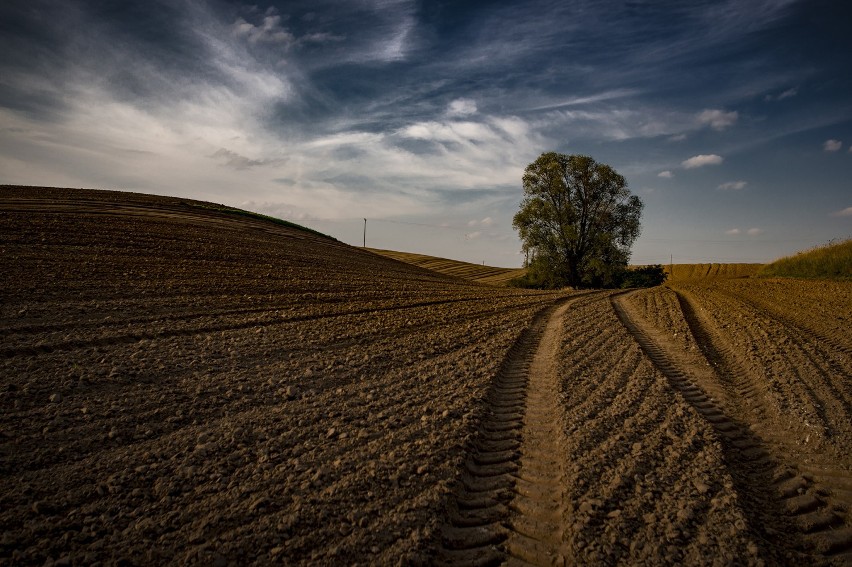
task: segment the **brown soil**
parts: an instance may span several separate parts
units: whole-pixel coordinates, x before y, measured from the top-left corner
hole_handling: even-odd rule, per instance
[[[525,268],[515,269],[494,267],[419,254],[401,252],[378,249],[366,248],[370,251],[380,255],[448,275],[475,282],[499,286],[508,285],[512,279],[522,277],[526,272]]]
[[[636,292],[540,293],[477,285],[382,258],[320,236],[189,201],[120,193],[7,187],[0,189],[0,242],[5,274],[0,280],[0,564],[418,564],[849,564],[850,556],[850,398],[849,285],[723,280]]]

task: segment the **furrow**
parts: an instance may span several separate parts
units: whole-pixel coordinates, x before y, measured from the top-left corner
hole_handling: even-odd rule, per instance
[[[649,357],[686,401],[715,429],[727,456],[728,466],[739,490],[752,505],[747,511],[755,523],[769,519],[773,524],[765,535],[780,547],[791,545],[780,534],[797,534],[793,543],[796,551],[804,556],[828,559],[852,552],[852,532],[847,515],[848,505],[831,498],[831,487],[815,483],[814,476],[799,474],[794,463],[784,462],[788,456],[778,454],[745,422],[739,421],[695,383],[692,369],[681,361],[655,340],[646,326],[622,296],[612,298],[612,303],[619,318]],[[711,332],[704,327],[686,298],[679,295],[685,316],[702,351],[715,369],[720,382],[729,381],[739,373],[720,349]]]

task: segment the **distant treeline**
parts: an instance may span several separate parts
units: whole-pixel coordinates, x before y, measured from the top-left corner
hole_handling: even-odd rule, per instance
[[[607,280],[594,282],[592,287],[607,288],[639,288],[652,287],[663,284],[668,276],[662,265],[658,265],[641,266],[611,271]],[[548,272],[536,270],[534,263],[523,276],[511,280],[508,286],[532,289],[551,289],[557,284],[547,278]]]

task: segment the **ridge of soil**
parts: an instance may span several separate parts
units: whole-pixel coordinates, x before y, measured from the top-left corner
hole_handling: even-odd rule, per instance
[[[752,501],[746,509],[753,517],[755,525],[768,527],[762,537],[778,549],[785,549],[800,561],[846,564],[852,560],[852,523],[850,515],[852,476],[848,454],[849,396],[847,369],[822,366],[842,357],[842,352],[797,360],[813,346],[814,338],[780,322],[780,318],[741,317],[752,303],[744,299],[734,300],[729,293],[717,296],[731,302],[710,311],[705,307],[714,286],[691,286],[690,290],[661,288],[636,293],[615,302],[619,315],[655,363],[720,436],[739,492]],[[718,324],[715,320],[745,319],[749,342],[774,336],[774,344],[753,348],[726,322]],[[786,375],[757,360],[770,353],[791,372],[796,372],[796,380],[778,380]],[[780,326],[785,336],[759,332],[762,325]]]

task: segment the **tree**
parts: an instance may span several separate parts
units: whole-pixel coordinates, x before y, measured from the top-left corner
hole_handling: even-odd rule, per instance
[[[631,246],[640,233],[641,201],[627,190],[625,179],[609,166],[582,155],[569,155],[547,152],[526,168],[523,178],[524,197],[518,213],[514,216],[513,226],[519,233],[527,259],[526,265],[539,281],[531,282],[534,287],[557,287],[566,285],[574,287],[617,287],[629,260]]]

